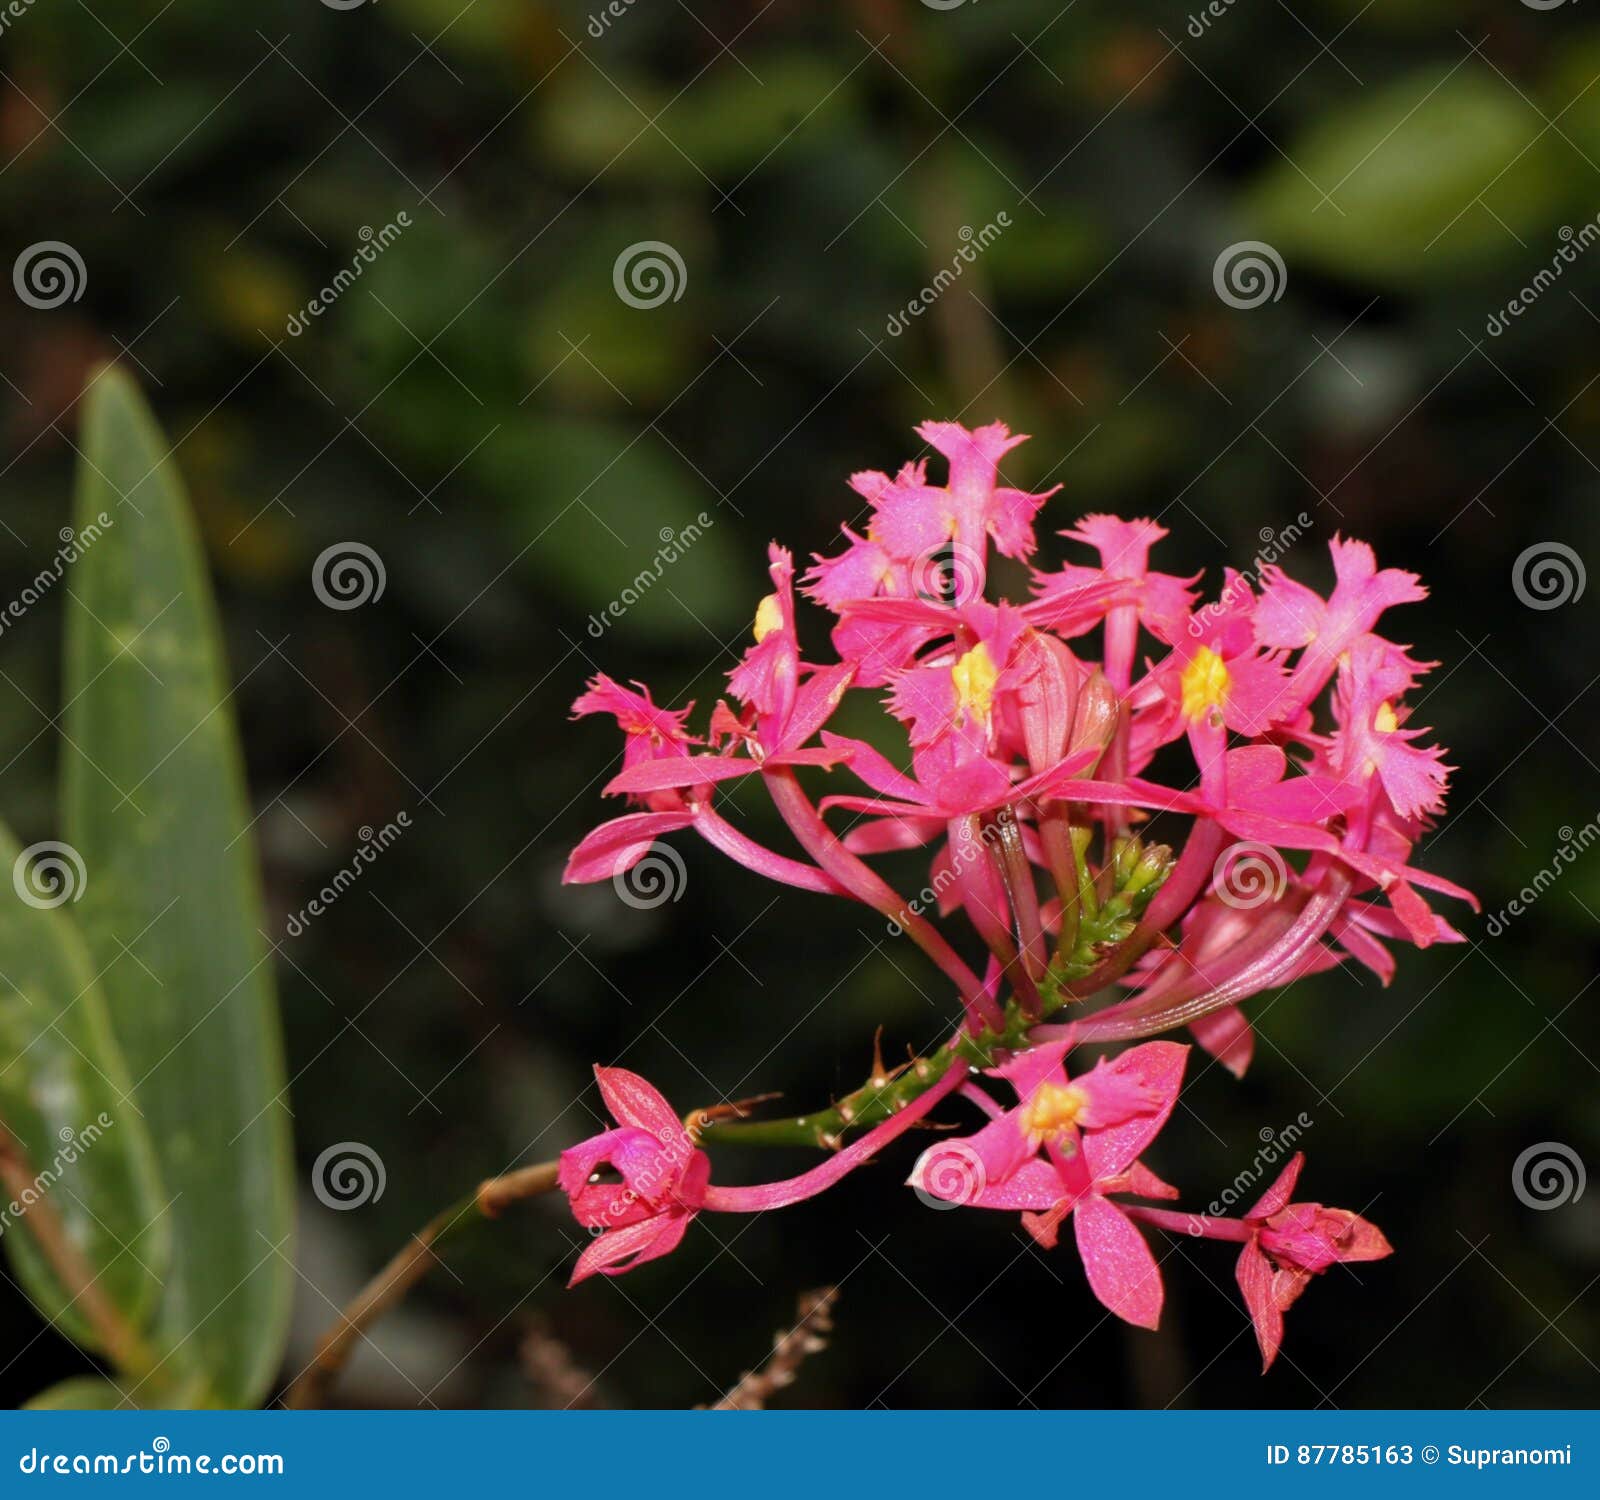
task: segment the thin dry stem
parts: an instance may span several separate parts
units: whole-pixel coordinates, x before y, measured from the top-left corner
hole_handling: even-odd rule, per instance
[[[772,1353],[761,1367],[746,1373],[711,1409],[716,1410],[764,1410],[767,1401],[777,1392],[793,1383],[800,1367],[808,1357],[825,1349],[833,1327],[832,1308],[838,1296],[838,1287],[831,1286],[803,1294],[798,1300],[798,1318],[793,1326],[775,1338]]]
[[[550,1191],[557,1185],[559,1162],[551,1161],[524,1168],[499,1177],[488,1179],[479,1186],[475,1199],[478,1212],[485,1218],[496,1218],[507,1206]]]
[[[43,1194],[35,1193],[36,1176],[18,1139],[0,1122],[0,1179],[12,1201],[20,1204],[28,1194],[33,1198],[21,1214],[72,1306],[91,1327],[103,1351],[123,1373],[142,1378],[154,1369],[153,1357],[143,1339],[98,1284],[98,1276],[78,1248],[56,1210]]]
[[[550,1407],[568,1409],[602,1409],[606,1404],[599,1392],[597,1378],[579,1364],[568,1347],[554,1332],[548,1319],[541,1314],[533,1314],[519,1348],[521,1366],[529,1381],[541,1392]]]
[[[484,1181],[471,1198],[442,1212],[416,1233],[342,1311],[338,1323],[327,1331],[318,1342],[312,1361],[290,1386],[283,1399],[284,1406],[294,1409],[321,1407],[331,1385],[351,1355],[357,1341],[387,1311],[402,1300],[436,1260],[435,1244],[467,1223],[497,1217],[508,1205],[549,1192],[557,1185],[558,1164],[552,1160]]]

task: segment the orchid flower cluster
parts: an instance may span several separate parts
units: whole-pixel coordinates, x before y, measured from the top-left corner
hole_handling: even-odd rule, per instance
[[[1267,1366],[1278,1353],[1285,1310],[1327,1266],[1390,1254],[1382,1232],[1355,1213],[1291,1199],[1303,1162],[1298,1155],[1241,1219],[1155,1207],[1179,1195],[1141,1160],[1173,1112],[1190,1047],[1152,1036],[1181,1029],[1236,1075],[1250,1062],[1253,1036],[1240,1002],[1350,960],[1389,982],[1396,964],[1388,944],[1463,941],[1423,892],[1476,903],[1470,893],[1411,864],[1413,847],[1442,809],[1450,770],[1404,701],[1431,666],[1375,631],[1385,610],[1426,597],[1415,574],[1378,566],[1367,544],[1333,538],[1334,587],[1326,598],[1264,563],[1251,578],[1227,569],[1217,598],[1201,605],[1195,579],[1154,571],[1149,553],[1166,532],[1152,520],[1088,514],[1062,536],[1087,552],[1055,572],[1032,567],[1032,597],[1020,604],[985,596],[991,553],[1030,564],[1036,515],[1047,498],[1004,485],[998,466],[1022,439],[1003,426],[926,422],[917,432],[948,464],[946,482],[934,483],[924,460],[850,479],[870,517],[802,576],[800,590],[831,613],[835,663],[805,660],[796,630],[794,560],[775,543],[750,645],[699,737],[683,711],[657,707],[646,688],[594,677],[574,713],[611,715],[626,737],[622,771],[605,788],[634,807],[591,832],[570,856],[568,881],[621,879],[663,835],[688,828],[759,876],[870,906],[925,952],[959,994],[963,1014],[943,1047],[890,1069],[876,1056],[868,1082],[825,1110],[784,1121],[753,1119],[741,1104],[680,1116],[647,1081],[619,1067],[595,1069],[615,1127],[563,1154],[560,1180],[577,1220],[594,1234],[571,1279],[625,1271],[673,1250],[698,1212],[763,1212],[821,1193],[956,1095],[987,1117],[974,1133],[942,1137],[917,1160],[909,1184],[928,1200],[1020,1213],[1028,1234],[1051,1248],[1069,1217],[1091,1290],[1112,1313],[1138,1326],[1155,1327],[1164,1295],[1156,1260],[1139,1226],[1238,1244],[1237,1278]],[[759,1186],[714,1186],[705,1146],[715,1139],[813,1144],[833,1153],[805,1175]],[[760,844],[717,810],[718,787],[759,777],[795,843],[790,854]],[[876,745],[828,728],[847,692],[878,695],[892,739]],[[871,865],[875,855],[926,850],[928,890],[908,900]],[[802,786],[801,771],[853,779],[818,801]],[[972,931],[958,946],[984,955],[975,968],[940,924],[960,912]],[[1068,1073],[1076,1048],[1139,1043]],[[976,1077],[995,1079],[1015,1102],[1000,1102]],[[1182,836],[1155,843],[1152,820]]]

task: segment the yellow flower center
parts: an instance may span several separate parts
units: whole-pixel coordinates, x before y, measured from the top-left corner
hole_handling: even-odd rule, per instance
[[[1208,647],[1201,646],[1181,674],[1181,705],[1184,716],[1192,720],[1200,719],[1224,703],[1230,686],[1230,676],[1225,662],[1221,656]]]
[[[1377,711],[1374,722],[1374,728],[1379,732],[1387,734],[1392,733],[1398,728],[1399,721],[1391,704],[1387,701],[1382,703]]]
[[[760,601],[754,619],[754,639],[759,644],[771,633],[782,628],[783,622],[781,608],[776,594],[769,594]]]
[[[1075,1125],[1089,1102],[1084,1092],[1078,1085],[1047,1082],[1040,1085],[1021,1112],[1019,1125],[1031,1144],[1036,1146],[1045,1140],[1058,1137]]]
[[[986,645],[980,642],[956,661],[951,669],[951,677],[957,700],[958,710],[968,718],[987,723],[991,710],[994,691],[999,673]]]

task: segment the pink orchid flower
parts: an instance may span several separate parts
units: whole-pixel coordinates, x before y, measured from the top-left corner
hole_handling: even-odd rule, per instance
[[[1284,1312],[1299,1298],[1314,1277],[1337,1263],[1374,1261],[1391,1255],[1392,1247],[1377,1227],[1351,1211],[1288,1201],[1305,1162],[1300,1152],[1245,1217],[1252,1232],[1242,1248],[1235,1274],[1252,1318],[1263,1359],[1263,1372],[1273,1364],[1282,1342]]]
[[[1285,1311],[1299,1298],[1313,1278],[1337,1263],[1379,1261],[1392,1253],[1391,1245],[1375,1224],[1348,1210],[1289,1201],[1304,1164],[1304,1153],[1296,1153],[1273,1184],[1241,1219],[1191,1214],[1136,1205],[1128,1209],[1132,1217],[1178,1234],[1242,1243],[1235,1274],[1249,1312],[1263,1360],[1263,1373],[1274,1363],[1282,1344]]]
[[[680,1243],[691,1221],[704,1204],[710,1173],[710,1158],[696,1149],[684,1125],[661,1094],[643,1078],[625,1069],[596,1066],[595,1075],[601,1094],[618,1126],[561,1153],[558,1184],[567,1196],[575,1219],[597,1237],[580,1255],[569,1282],[572,1286],[596,1273],[616,1275],[669,1253]],[[608,1168],[618,1180],[602,1180]]]
[[[676,1250],[699,1212],[761,1213],[799,1203],[828,1189],[911,1128],[966,1079],[966,1067],[955,1064],[925,1092],[823,1164],[796,1177],[752,1186],[720,1187],[709,1183],[710,1161],[663,1095],[643,1078],[625,1069],[595,1066],[596,1081],[617,1126],[567,1149],[560,1156],[558,1183],[577,1222],[597,1237],[579,1256],[568,1283],[571,1287],[595,1274],[617,1276]]]
[[[893,556],[920,558],[953,544],[962,560],[975,560],[980,568],[991,538],[1003,556],[1026,557],[1034,551],[1033,517],[1055,489],[1037,496],[997,484],[999,463],[1006,453],[1028,439],[1011,433],[1003,422],[969,430],[952,422],[924,422],[917,433],[949,462],[947,486],[897,485],[880,500],[872,533]],[[972,581],[981,592],[982,574]]]
[[[1396,569],[1378,569],[1372,548],[1364,543],[1335,536],[1330,544],[1336,579],[1334,590],[1326,602],[1312,590],[1288,577],[1277,564],[1261,568],[1262,592],[1253,620],[1258,644],[1275,648],[1304,648],[1284,697],[1298,708],[1309,704],[1326,686],[1343,655],[1357,638],[1372,632],[1382,612],[1396,605],[1424,600],[1428,595],[1414,574]]]
[[[1149,569],[1149,555],[1153,546],[1170,533],[1151,519],[1126,520],[1098,513],[1081,517],[1076,527],[1060,534],[1094,548],[1102,559],[1097,569],[1070,564],[1053,573],[1034,572],[1034,589],[1039,601],[1030,608],[1030,617],[1037,622],[1071,630],[1074,635],[1096,618],[1092,611],[1085,622],[1081,612],[1098,593],[1107,607],[1101,611],[1106,617],[1105,674],[1119,693],[1126,695],[1130,688],[1140,622],[1155,633],[1174,639],[1186,621],[1194,596],[1185,580]],[[1119,585],[1108,597],[1107,582]]]
[[[764,848],[723,819],[711,805],[712,785],[695,769],[683,775],[686,767],[716,766],[721,757],[692,756],[689,747],[700,742],[684,732],[681,725],[690,710],[670,711],[657,708],[642,683],[636,693],[599,674],[574,704],[574,718],[599,713],[613,716],[625,735],[624,772],[648,777],[659,768],[668,772],[659,782],[627,795],[650,810],[611,819],[588,834],[570,854],[563,883],[579,883],[618,878],[639,863],[660,836],[691,827],[716,848],[765,877],[800,888],[828,894],[841,894],[841,888],[819,870]]]
[[[936,1053],[874,1076],[832,1107],[786,1121],[715,1121],[692,1139],[651,1086],[617,1068],[599,1072],[617,1126],[565,1155],[561,1179],[580,1221],[598,1233],[577,1275],[624,1270],[671,1250],[697,1212],[760,1212],[812,1197],[855,1169],[958,1089],[990,1117],[984,1127],[924,1152],[911,1181],[938,1198],[1018,1211],[1038,1242],[1053,1245],[1069,1216],[1092,1290],[1120,1318],[1153,1327],[1164,1295],[1141,1223],[1241,1243],[1240,1278],[1268,1364],[1281,1341],[1282,1312],[1326,1265],[1388,1254],[1382,1235],[1354,1213],[1288,1201],[1299,1159],[1243,1220],[1191,1215],[1132,1201],[1176,1196],[1138,1159],[1173,1113],[1187,1048],[1151,1038],[1184,1029],[1236,1074],[1249,1064],[1253,1035],[1243,1006],[1254,996],[1353,961],[1389,981],[1397,963],[1389,945],[1464,941],[1423,893],[1477,904],[1469,891],[1416,863],[1420,842],[1443,812],[1451,769],[1406,700],[1431,666],[1376,632],[1387,609],[1427,597],[1413,573],[1380,566],[1365,542],[1332,538],[1333,589],[1324,596],[1266,564],[1251,578],[1226,567],[1215,598],[1151,563],[1165,530],[1153,520],[1086,514],[1064,536],[1096,555],[1050,570],[1032,564],[1042,495],[1004,484],[999,470],[1024,440],[999,422],[973,428],[939,421],[917,429],[945,467],[939,484],[925,459],[850,479],[868,514],[843,527],[843,548],[812,560],[802,591],[831,615],[832,662],[801,655],[791,554],[774,542],[750,644],[701,735],[642,688],[596,676],[573,711],[612,716],[624,736],[623,767],[604,789],[630,807],[583,838],[568,862],[569,881],[615,879],[663,836],[687,828],[762,877],[867,905],[920,948],[957,995],[960,1022]],[[738,1136],[833,1146],[836,1154],[799,1177],[747,1187],[714,1186],[702,1141]],[[785,823],[794,854],[758,844],[717,809],[721,787],[754,777]],[[1034,596],[1020,604],[989,597],[990,550],[1030,565]],[[908,897],[871,862],[910,848],[927,850],[928,888]],[[965,1076],[997,1056],[1018,1103],[1005,1111]],[[1068,1048],[1138,1043],[1069,1077]],[[850,694],[880,728],[840,733],[835,716]]]
[[[1373,635],[1360,636],[1348,650],[1333,703],[1337,724],[1329,760],[1347,780],[1358,783],[1376,775],[1395,810],[1403,819],[1434,814],[1442,810],[1451,768],[1442,764],[1443,751],[1437,746],[1418,748],[1412,742],[1428,731],[1401,728],[1410,714],[1397,700],[1414,684],[1413,666],[1388,643]]]
[[[1046,1249],[1056,1245],[1061,1223],[1070,1215],[1091,1289],[1110,1312],[1142,1327],[1156,1327],[1164,1295],[1158,1271],[1144,1239],[1109,1194],[1132,1192],[1146,1197],[1176,1194],[1136,1160],[1162,1128],[1176,1103],[1188,1048],[1169,1042],[1148,1042],[1071,1079],[1062,1060],[1073,1043],[1067,1038],[1035,1048],[995,1071],[1015,1089],[1019,1103],[1003,1112],[975,1088],[967,1093],[994,1117],[975,1134],[944,1141],[922,1154],[909,1184],[928,1195],[965,1206],[1021,1211],[1025,1228]],[[965,1162],[969,1171],[952,1170],[953,1164]]]

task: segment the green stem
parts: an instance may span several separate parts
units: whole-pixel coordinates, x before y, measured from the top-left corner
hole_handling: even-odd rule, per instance
[[[1104,904],[1094,900],[1086,870],[1081,884],[1084,900],[1071,953],[1058,955],[1038,985],[1039,1005],[1030,1013],[1016,997],[1007,1003],[999,1021],[974,1032],[964,1028],[938,1050],[915,1058],[892,1073],[878,1066],[866,1083],[821,1111],[777,1120],[747,1120],[726,1109],[695,1112],[686,1119],[691,1132],[704,1144],[724,1142],[758,1146],[805,1146],[838,1149],[849,1132],[883,1123],[939,1081],[958,1058],[977,1069],[993,1068],[1007,1054],[1029,1049],[1032,1029],[1076,1000],[1066,986],[1095,970],[1117,944],[1127,941],[1170,868],[1171,851],[1130,840],[1118,845],[1115,871],[1116,891]]]
[[[1005,1007],[1003,1027],[987,1026],[977,1033],[963,1030],[934,1053],[916,1058],[893,1075],[881,1072],[825,1110],[786,1119],[754,1121],[698,1117],[694,1131],[703,1143],[727,1142],[757,1146],[804,1146],[838,1148],[849,1131],[871,1127],[889,1119],[943,1078],[958,1059],[977,1069],[993,1068],[1002,1060],[1001,1054],[1027,1049],[1032,1028],[1067,1003],[1049,982],[1041,987],[1042,1015],[1030,1017],[1015,999]]]

